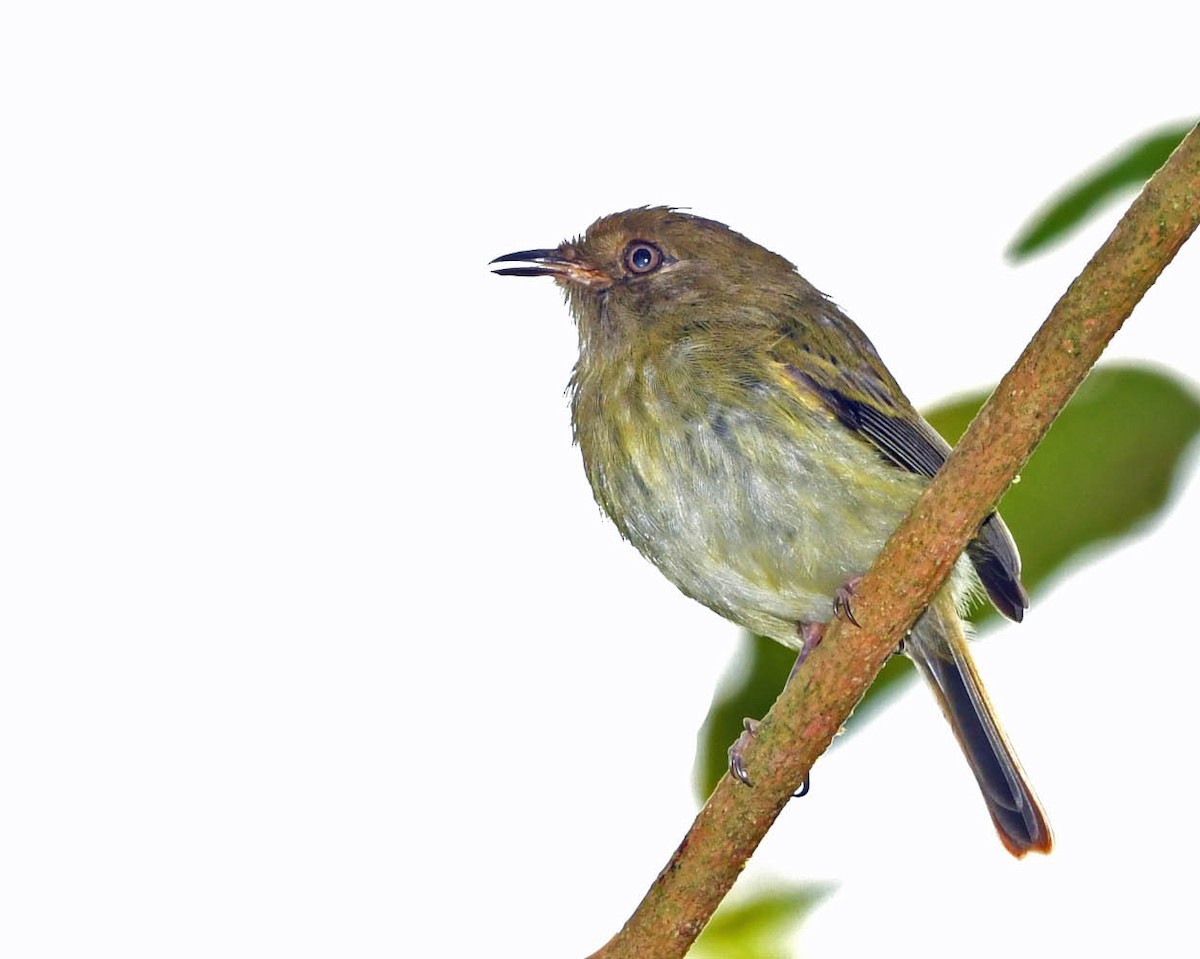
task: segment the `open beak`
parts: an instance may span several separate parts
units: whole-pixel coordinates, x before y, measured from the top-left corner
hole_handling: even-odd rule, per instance
[[[498,275],[519,276],[561,275],[569,273],[572,265],[570,261],[563,257],[558,249],[534,249],[511,253],[495,258],[490,264],[509,262],[530,262],[538,265],[528,266],[498,268],[493,271]]]
[[[574,251],[569,244],[565,248],[524,250],[497,257],[491,263],[525,262],[532,265],[496,268],[494,272],[498,275],[511,276],[553,276],[561,283],[571,283],[589,287],[606,287],[612,284],[611,278],[573,255]]]

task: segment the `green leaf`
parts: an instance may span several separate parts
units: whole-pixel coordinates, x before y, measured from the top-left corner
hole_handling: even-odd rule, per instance
[[[1024,581],[1036,599],[1037,588],[1083,549],[1131,533],[1164,506],[1186,450],[1200,428],[1200,404],[1192,388],[1166,372],[1125,365],[1105,367],[1094,371],[1057,421],[1001,504],[1001,511],[1022,551]],[[698,792],[707,796],[727,767],[727,748],[740,733],[742,717],[763,715],[783,687],[795,655],[772,641],[746,634],[734,663],[718,688],[699,737],[695,773]],[[906,658],[893,657],[849,722],[851,728],[873,715],[899,683],[912,674]],[[931,423],[952,442],[957,440],[984,401],[983,393],[941,405],[927,415]],[[990,606],[977,610],[976,622],[984,622],[992,613]]]
[[[1001,502],[1000,509],[1022,551],[1023,579],[1032,592],[1083,548],[1130,533],[1165,506],[1181,460],[1200,427],[1200,400],[1193,388],[1167,372],[1123,363],[1095,370],[1052,427],[1051,431]],[[949,404],[930,414],[931,423],[955,443],[983,401],[978,396]]]
[[[1021,229],[1005,253],[1012,261],[1020,261],[1045,248],[1082,224],[1107,201],[1124,192],[1145,182],[1162,164],[1183,138],[1195,125],[1195,121],[1167,128],[1147,134],[1123,147],[1064,189],[1033,216]]]
[[[738,903],[723,902],[688,954],[695,959],[787,959],[789,954],[780,944],[818,902],[827,896],[835,888],[829,884],[807,883],[755,894]]]

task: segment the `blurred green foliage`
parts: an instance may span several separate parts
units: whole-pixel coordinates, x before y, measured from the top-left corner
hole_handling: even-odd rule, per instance
[[[691,959],[785,959],[790,954],[783,945],[792,930],[834,887],[829,884],[806,883],[756,894],[741,902],[725,902],[705,928],[689,953]]]
[[[1149,133],[1126,145],[1066,187],[1033,216],[1022,228],[1005,253],[1014,262],[1022,260],[1044,249],[1080,225],[1108,200],[1142,184],[1158,169],[1183,138],[1195,125],[1195,120]]]
[[[1001,511],[1022,551],[1024,580],[1035,600],[1039,585],[1082,550],[1132,532],[1164,506],[1184,454],[1200,427],[1200,402],[1191,388],[1168,373],[1128,365],[1097,368],[1051,428],[1050,432],[1001,502]],[[769,709],[785,682],[796,654],[767,639],[745,635],[737,660],[718,689],[698,738],[696,785],[701,796],[707,795],[727,768],[727,748],[740,733],[743,716],[760,717]],[[929,412],[926,417],[951,443],[958,439],[987,396],[982,393],[952,401]],[[885,697],[912,673],[906,658],[893,656],[851,719],[850,729],[875,713]],[[990,606],[977,608],[974,619],[978,624],[994,616]]]

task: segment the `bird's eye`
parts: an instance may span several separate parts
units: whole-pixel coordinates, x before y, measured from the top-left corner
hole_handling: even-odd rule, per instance
[[[663,254],[657,246],[647,241],[635,240],[626,247],[623,259],[626,267],[633,274],[647,274],[659,268],[663,261]]]

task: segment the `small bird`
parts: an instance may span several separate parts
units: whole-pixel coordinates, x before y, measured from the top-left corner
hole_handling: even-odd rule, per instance
[[[570,382],[573,430],[595,498],[621,533],[681,591],[738,625],[798,650],[802,662],[835,614],[852,619],[852,590],[948,455],[951,448],[915,410],[861,329],[786,260],[720,223],[668,207],[644,207],[600,218],[581,236],[551,249],[524,250],[499,257],[492,263],[526,263],[495,269],[501,276],[552,276],[563,291],[578,328],[579,356]],[[902,646],[931,686],[971,766],[1002,842],[1014,856],[1051,850],[1051,830],[987,699],[969,652],[961,613],[981,587],[1001,614],[1019,622],[1028,606],[1016,545],[999,515],[992,512]],[[730,770],[748,783],[736,743]]]

